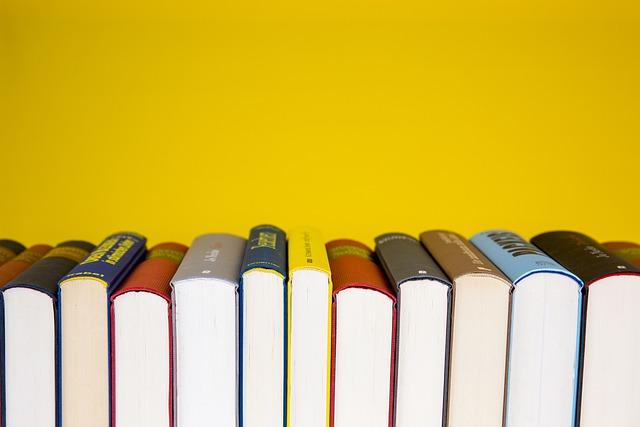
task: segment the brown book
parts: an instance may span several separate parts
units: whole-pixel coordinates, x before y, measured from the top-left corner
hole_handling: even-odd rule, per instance
[[[375,261],[373,251],[363,244],[352,240],[334,240],[326,244],[334,286],[333,296],[331,399],[331,427],[349,427],[355,425],[392,425],[393,414],[396,319],[396,297],[382,270]]]
[[[602,243],[602,246],[619,257],[636,266],[640,268],[640,247],[637,243],[621,241],[614,241]]]
[[[161,243],[151,248],[148,252],[146,260],[139,264],[111,297],[111,337],[112,419],[115,425],[133,425],[139,420],[146,420],[149,425],[160,425],[171,426],[173,421],[172,325],[170,283],[188,248],[184,245],[177,243]]]
[[[15,241],[7,239],[0,239],[0,265],[1,265],[13,258],[26,249],[22,244]]]
[[[8,261],[0,267],[0,287],[2,287],[28,268],[34,263],[39,260],[48,252],[53,248],[51,246],[44,244],[40,244],[32,246],[14,258]]]
[[[420,237],[423,244],[453,282],[453,300],[451,329],[448,427],[496,427],[502,425],[504,407],[510,306],[511,283],[481,252],[466,239],[454,232],[437,230],[422,233]]]

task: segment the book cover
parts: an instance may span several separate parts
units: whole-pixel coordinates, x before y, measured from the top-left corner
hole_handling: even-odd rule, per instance
[[[243,344],[245,336],[244,331],[245,323],[244,312],[246,304],[244,293],[243,278],[245,274],[254,270],[269,271],[282,278],[283,286],[284,309],[283,316],[284,331],[283,344],[284,358],[283,363],[284,375],[282,380],[283,414],[283,425],[286,425],[286,412],[287,370],[287,344],[288,340],[286,334],[288,325],[287,300],[288,292],[286,284],[287,270],[287,247],[286,232],[275,226],[266,224],[257,226],[251,229],[240,272],[240,342],[239,363],[240,367],[239,394],[239,403],[240,409],[239,416],[240,426],[244,426],[244,393],[244,365],[245,361]]]
[[[328,258],[332,273],[333,287],[333,294],[332,313],[333,317],[332,330],[332,356],[330,416],[333,425],[335,413],[335,396],[336,326],[338,320],[336,314],[336,297],[339,292],[351,288],[361,288],[380,292],[389,298],[393,304],[391,344],[389,406],[388,421],[389,427],[393,426],[394,400],[396,317],[396,293],[386,279],[383,271],[376,262],[374,252],[368,247],[360,242],[348,239],[339,239],[331,241],[326,244]]]
[[[0,288],[6,284],[43,257],[48,252],[53,248],[51,246],[42,244],[32,246],[4,264],[0,268]]]
[[[25,247],[17,241],[6,239],[0,239],[0,265],[4,264],[4,263],[13,258],[26,249]]]
[[[169,398],[169,405],[168,409],[170,426],[173,426],[173,362],[172,358],[173,352],[172,313],[170,286],[171,280],[183,259],[188,247],[179,243],[168,242],[158,244],[149,249],[145,260],[138,265],[121,285],[111,296],[111,330],[114,331],[115,323],[114,308],[113,303],[117,297],[128,292],[147,292],[152,293],[166,300],[168,305],[167,318],[167,327],[169,331],[169,346],[168,350],[170,364],[166,367],[169,377],[169,387],[167,391]],[[115,371],[116,362],[115,357],[115,336],[112,332],[111,339],[112,350],[111,355],[112,402],[111,409],[112,420],[116,419],[116,394]]]
[[[511,281],[515,285],[524,278],[532,274],[543,272],[556,273],[571,277],[581,286],[581,280],[574,274],[555,261],[538,248],[513,232],[501,230],[491,230],[476,234],[470,239],[471,243],[481,250]]]
[[[640,274],[640,268],[634,266],[627,261],[615,255],[591,238],[581,233],[569,231],[553,231],[540,234],[531,239],[532,243],[581,279],[586,286],[604,277],[619,274]]]
[[[498,278],[511,286],[509,280],[474,246],[462,236],[454,232],[442,230],[426,231],[419,236],[422,243],[451,280],[455,281],[458,277],[469,274],[479,274],[492,276]]]
[[[327,360],[331,361],[331,310],[332,288],[331,272],[327,255],[326,247],[320,232],[314,229],[305,227],[292,230],[288,233],[288,266],[289,270],[288,277],[288,308],[289,316],[287,316],[287,355],[288,364],[291,364],[291,304],[292,280],[294,272],[303,269],[313,269],[327,274],[329,282],[329,291],[327,296],[328,304],[328,322],[327,347],[328,351]],[[290,426],[290,375],[287,375],[287,426]],[[330,387],[331,363],[328,363],[327,370],[327,390],[326,392],[327,402],[330,402]],[[327,427],[330,425],[330,406],[327,404],[326,419],[326,423]],[[291,372],[289,366],[287,372]]]

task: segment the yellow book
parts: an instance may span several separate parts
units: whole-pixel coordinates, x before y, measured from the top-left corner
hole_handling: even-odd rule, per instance
[[[290,231],[288,249],[289,255],[288,314],[288,339],[287,416],[287,427],[328,427],[330,422],[330,378],[331,356],[331,310],[332,288],[331,275],[324,241],[318,231],[307,228]]]

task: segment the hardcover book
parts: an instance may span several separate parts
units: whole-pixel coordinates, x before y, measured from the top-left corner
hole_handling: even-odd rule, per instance
[[[289,279],[288,290],[289,313],[288,320],[288,365],[287,418],[289,427],[329,427],[330,410],[331,324],[331,302],[332,286],[330,269],[324,242],[319,232],[308,228],[300,228],[290,232],[288,242]]]
[[[451,331],[448,418],[448,427],[494,427],[502,425],[504,408],[510,301],[512,284],[478,249],[460,235],[449,231],[436,230],[422,233],[420,237],[423,244],[451,280],[453,285],[453,299]]]
[[[398,325],[396,362],[395,417],[395,427],[441,427],[446,424],[445,409],[447,382],[450,307],[451,297],[451,284],[448,278],[416,238],[400,233],[389,233],[376,237],[376,252],[390,282],[394,286],[398,299]]]
[[[60,349],[60,373],[61,379],[60,412],[61,424],[65,427],[108,427],[110,423],[110,346],[109,297],[144,256],[146,239],[137,233],[121,232],[109,236],[104,240],[79,264],[59,281]]]
[[[6,284],[28,268],[32,266],[35,262],[39,260],[48,252],[53,248],[48,245],[41,244],[39,245],[35,245],[26,250],[22,251],[19,255],[9,260],[0,267],[0,288]]]
[[[173,319],[174,327],[174,413],[175,427],[209,426],[234,427],[238,425],[238,342],[239,330],[238,286],[246,239],[228,234],[205,234],[195,239],[172,280]]]
[[[602,246],[619,257],[623,259],[637,267],[640,267],[640,247],[637,243],[620,241],[614,241],[602,243]]]
[[[0,239],[0,265],[1,265],[13,258],[26,249],[24,246],[18,242],[12,240],[6,239]]]
[[[637,427],[640,416],[638,404],[640,400],[640,367],[638,363],[640,353],[640,269],[616,256],[594,240],[580,233],[567,231],[558,231],[540,234],[532,239],[533,243],[582,280],[586,287],[586,306],[584,314],[582,392],[579,413],[580,427],[600,427],[604,426]]]
[[[343,239],[328,242],[326,246],[334,284],[333,295],[331,412],[332,427],[391,427],[393,423],[393,414],[396,320],[396,297],[383,272],[374,260],[374,253],[365,245],[356,241]]]
[[[148,251],[146,260],[139,264],[117,290],[111,295],[111,322],[112,421],[112,427],[171,427],[173,422],[172,332],[170,282],[185,254],[188,248],[180,243],[161,243],[153,247]]]
[[[500,230],[493,230],[477,234],[471,240],[513,283],[510,341],[508,368],[509,373],[505,423],[507,427],[562,427],[575,425],[575,416],[578,383],[582,294],[582,283],[580,279],[523,238],[512,232]]]
[[[241,376],[240,389],[240,424],[245,427],[282,427],[285,421],[286,364],[287,296],[286,276],[287,272],[287,253],[286,236],[283,230],[271,225],[260,225],[251,230],[241,269],[241,301],[240,372]]]
[[[60,244],[46,253],[47,254],[6,284],[2,289],[3,309],[1,319],[4,327],[2,333],[3,340],[2,353],[2,386],[3,403],[2,410],[3,426],[21,427],[25,426],[54,427],[57,423],[57,340],[57,318],[56,293],[58,281],[88,255],[95,246],[85,241],[67,241]],[[40,245],[29,257],[28,261],[41,255],[39,251],[46,245]]]

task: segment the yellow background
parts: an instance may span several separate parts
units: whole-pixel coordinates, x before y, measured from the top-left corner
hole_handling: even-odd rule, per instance
[[[431,228],[450,228],[467,235],[488,228],[503,227],[529,236],[550,229],[577,229],[600,239],[640,239],[638,220],[638,159],[640,152],[640,5],[639,1],[545,0],[442,1],[392,0],[259,1],[0,0],[0,159],[1,165],[0,234],[31,244],[79,237],[97,242],[109,232],[128,229],[146,234],[152,243],[170,239],[188,243],[199,233],[221,231],[245,234],[252,225],[269,221],[285,228],[309,223],[323,229],[327,238],[352,237],[371,243],[374,236],[387,231],[419,232]]]

